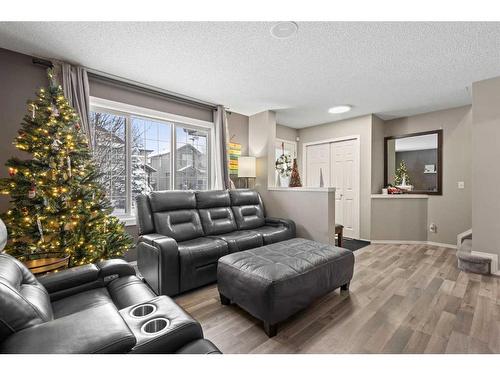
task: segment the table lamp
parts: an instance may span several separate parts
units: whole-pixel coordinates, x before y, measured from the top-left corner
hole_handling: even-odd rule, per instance
[[[238,159],[238,177],[240,178],[241,177],[246,178],[246,188],[248,188],[249,184],[249,178],[256,178],[256,158],[252,156],[240,156]]]

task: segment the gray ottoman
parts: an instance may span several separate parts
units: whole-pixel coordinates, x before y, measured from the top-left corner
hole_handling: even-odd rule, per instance
[[[222,304],[235,303],[259,319],[263,321],[266,334],[271,337],[277,333],[277,323],[281,322],[300,310],[308,306],[316,299],[340,287],[344,290],[348,290],[349,283],[353,275],[354,261],[354,254],[349,250],[300,238],[297,238],[227,255],[219,259],[217,274],[218,286]]]

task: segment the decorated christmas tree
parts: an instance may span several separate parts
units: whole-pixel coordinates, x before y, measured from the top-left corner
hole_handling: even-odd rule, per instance
[[[118,219],[111,215],[112,208],[99,181],[100,175],[93,160],[86,136],[80,128],[79,118],[64,96],[62,88],[55,81],[52,71],[48,70],[49,87],[40,89],[36,100],[28,102],[28,113],[25,117],[14,143],[18,149],[31,154],[32,158],[25,160],[12,158],[6,162],[10,176],[0,180],[0,186],[2,193],[11,195],[11,208],[2,217],[6,224],[9,232],[9,241],[5,251],[21,259],[31,254],[60,252],[70,256],[70,266],[80,265],[119,256],[131,246],[131,240]]]
[[[297,161],[296,157],[293,161],[293,163],[289,187],[302,187],[300,176],[298,170]]]
[[[399,186],[405,185],[404,186],[410,185],[410,179],[405,161],[403,159],[400,164],[395,173],[395,177],[394,180],[396,185]]]

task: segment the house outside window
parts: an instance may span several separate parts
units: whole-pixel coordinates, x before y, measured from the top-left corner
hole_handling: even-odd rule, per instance
[[[94,156],[102,174],[101,181],[114,208],[114,213],[118,216],[131,219],[135,212],[135,199],[137,195],[162,190],[210,190],[212,180],[210,159],[213,124],[202,121],[159,112],[91,97],[91,109],[90,120],[95,132],[94,147]]]

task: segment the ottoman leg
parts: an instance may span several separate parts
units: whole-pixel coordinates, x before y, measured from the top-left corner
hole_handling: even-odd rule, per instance
[[[341,289],[343,291],[348,291],[349,289],[349,287],[350,283],[347,283],[343,285],[342,284]]]
[[[230,305],[231,303],[230,299],[223,295],[219,293],[220,297],[221,304],[224,305]]]
[[[268,337],[272,337],[276,335],[277,333],[277,324],[270,324],[266,322],[264,322],[264,330]]]

